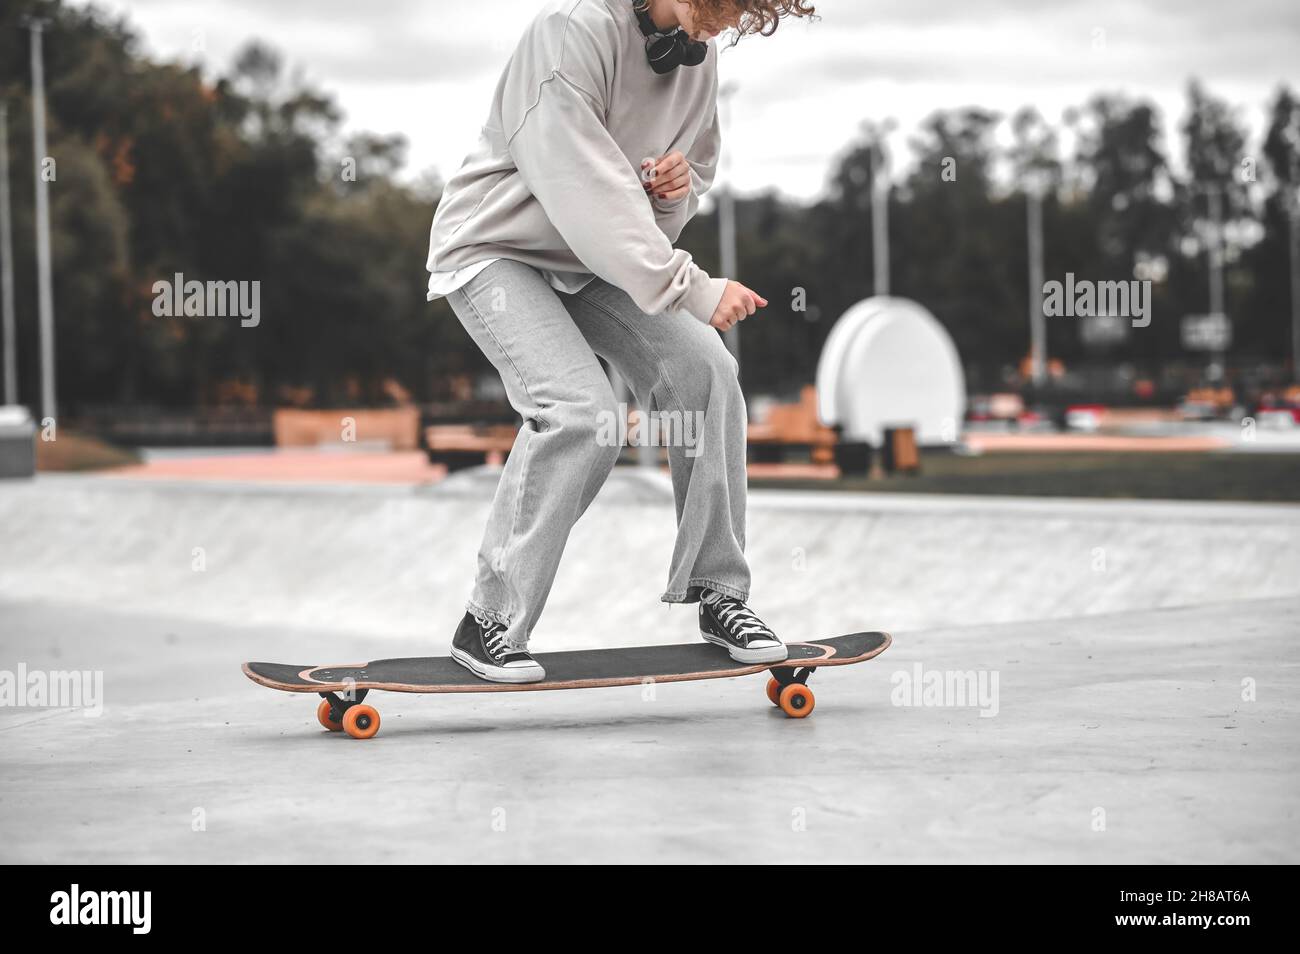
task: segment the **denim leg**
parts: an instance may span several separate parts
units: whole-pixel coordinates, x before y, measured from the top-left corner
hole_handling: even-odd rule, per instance
[[[607,439],[608,422],[615,413],[615,399],[604,370],[556,292],[534,267],[509,260],[500,260],[447,297],[459,320],[500,374],[510,402],[524,419],[496,490],[480,550],[475,585],[468,606],[471,611],[507,624],[506,641],[512,648],[524,648],[546,602],[571,529],[605,481],[620,452],[618,444]]]
[[[747,411],[738,378],[738,365],[715,330],[681,311],[650,315],[640,311],[623,291],[598,278],[574,295],[560,295],[593,350],[617,368],[632,388],[640,408],[653,410],[661,432],[661,443],[667,443],[677,517],[677,534],[663,602],[696,602],[704,586],[748,600],[751,574],[744,555],[747,482],[746,457]]]

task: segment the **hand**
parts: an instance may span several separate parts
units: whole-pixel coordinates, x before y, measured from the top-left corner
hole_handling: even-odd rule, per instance
[[[673,201],[687,195],[691,188],[690,167],[684,155],[679,151],[672,151],[654,163],[648,159],[642,161],[643,189],[664,201]]]
[[[724,293],[709,322],[710,325],[722,331],[730,330],[738,322],[755,313],[757,308],[766,306],[768,301],[750,289],[737,282],[729,280]]]

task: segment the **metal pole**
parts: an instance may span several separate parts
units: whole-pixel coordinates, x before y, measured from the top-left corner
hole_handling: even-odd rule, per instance
[[[1029,305],[1031,376],[1034,385],[1041,388],[1046,382],[1046,325],[1043,307],[1044,269],[1043,250],[1044,246],[1041,184],[1032,176],[1026,189],[1029,295]]]
[[[4,405],[16,405],[18,400],[14,292],[11,210],[9,186],[8,133],[7,127],[8,105],[0,102],[0,306],[3,322],[3,353]]]
[[[1207,186],[1208,209],[1211,222],[1210,227],[1209,263],[1209,310],[1212,315],[1225,315],[1223,275],[1222,233],[1223,197],[1222,190],[1218,184]],[[1208,371],[1208,376],[1212,381],[1220,379],[1223,371],[1222,362],[1224,357],[1223,352],[1216,348],[1211,354],[1211,365]]]
[[[721,157],[722,187],[719,194],[720,262],[722,275],[732,280],[737,280],[738,259],[736,242],[735,203],[731,180],[731,150],[724,148]],[[719,105],[724,132],[730,129],[730,101],[737,88],[734,83],[727,83],[719,90]],[[731,354],[740,362],[740,322],[729,331],[722,333],[723,340]]]
[[[31,33],[31,64],[33,88],[33,129],[36,229],[41,372],[42,420],[53,420],[56,415],[54,349],[54,330],[48,197],[48,185],[43,176],[43,164],[47,155],[45,120],[45,97],[42,52],[42,21],[33,20],[28,22]]]
[[[1222,245],[1222,190],[1217,184],[1207,187],[1208,206],[1211,223],[1209,257],[1209,279],[1210,313],[1217,314],[1224,314],[1224,292],[1222,268],[1223,264]]]
[[[889,198],[888,167],[884,153],[885,147],[883,132],[877,139],[872,150],[872,235],[874,295],[887,297],[890,293],[890,266],[888,228],[888,206]]]
[[[1289,243],[1292,341],[1292,376],[1294,381],[1300,384],[1300,158],[1294,150],[1289,160],[1291,172],[1289,184],[1290,196],[1289,209],[1290,239]]]

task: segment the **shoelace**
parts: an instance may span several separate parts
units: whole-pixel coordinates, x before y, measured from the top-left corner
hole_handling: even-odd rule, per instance
[[[476,620],[482,629],[485,648],[494,661],[500,661],[504,654],[505,625],[495,621],[475,616]]]
[[[713,604],[721,622],[730,630],[732,634],[746,642],[757,636],[775,638],[773,633],[744,603],[721,595]]]

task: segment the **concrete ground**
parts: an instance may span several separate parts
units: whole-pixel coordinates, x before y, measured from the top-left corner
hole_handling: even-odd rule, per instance
[[[329,493],[267,492],[224,486],[175,488],[77,477],[0,487],[0,672],[88,669],[104,673],[105,711],[95,718],[75,709],[0,705],[0,862],[316,862],[322,841],[367,861],[1297,862],[1300,853],[1294,794],[1300,781],[1300,575],[1295,572],[1300,507],[1193,505],[754,495],[756,603],[786,633],[808,619],[806,637],[865,627],[892,630],[896,643],[876,661],[815,674],[816,713],[790,721],[766,703],[762,677],[587,691],[456,696],[374,693],[384,727],[366,743],[324,732],[313,718],[316,698],[255,687],[238,670],[246,658],[308,663],[442,652],[463,587],[488,477],[479,473],[436,494],[354,488]],[[620,476],[580,525],[582,546],[557,584],[545,649],[690,640],[692,610],[654,602],[671,538],[671,507],[651,484]],[[902,681],[920,673],[996,675],[997,694],[979,704],[901,705]],[[195,572],[193,547],[204,547],[208,568]]]

